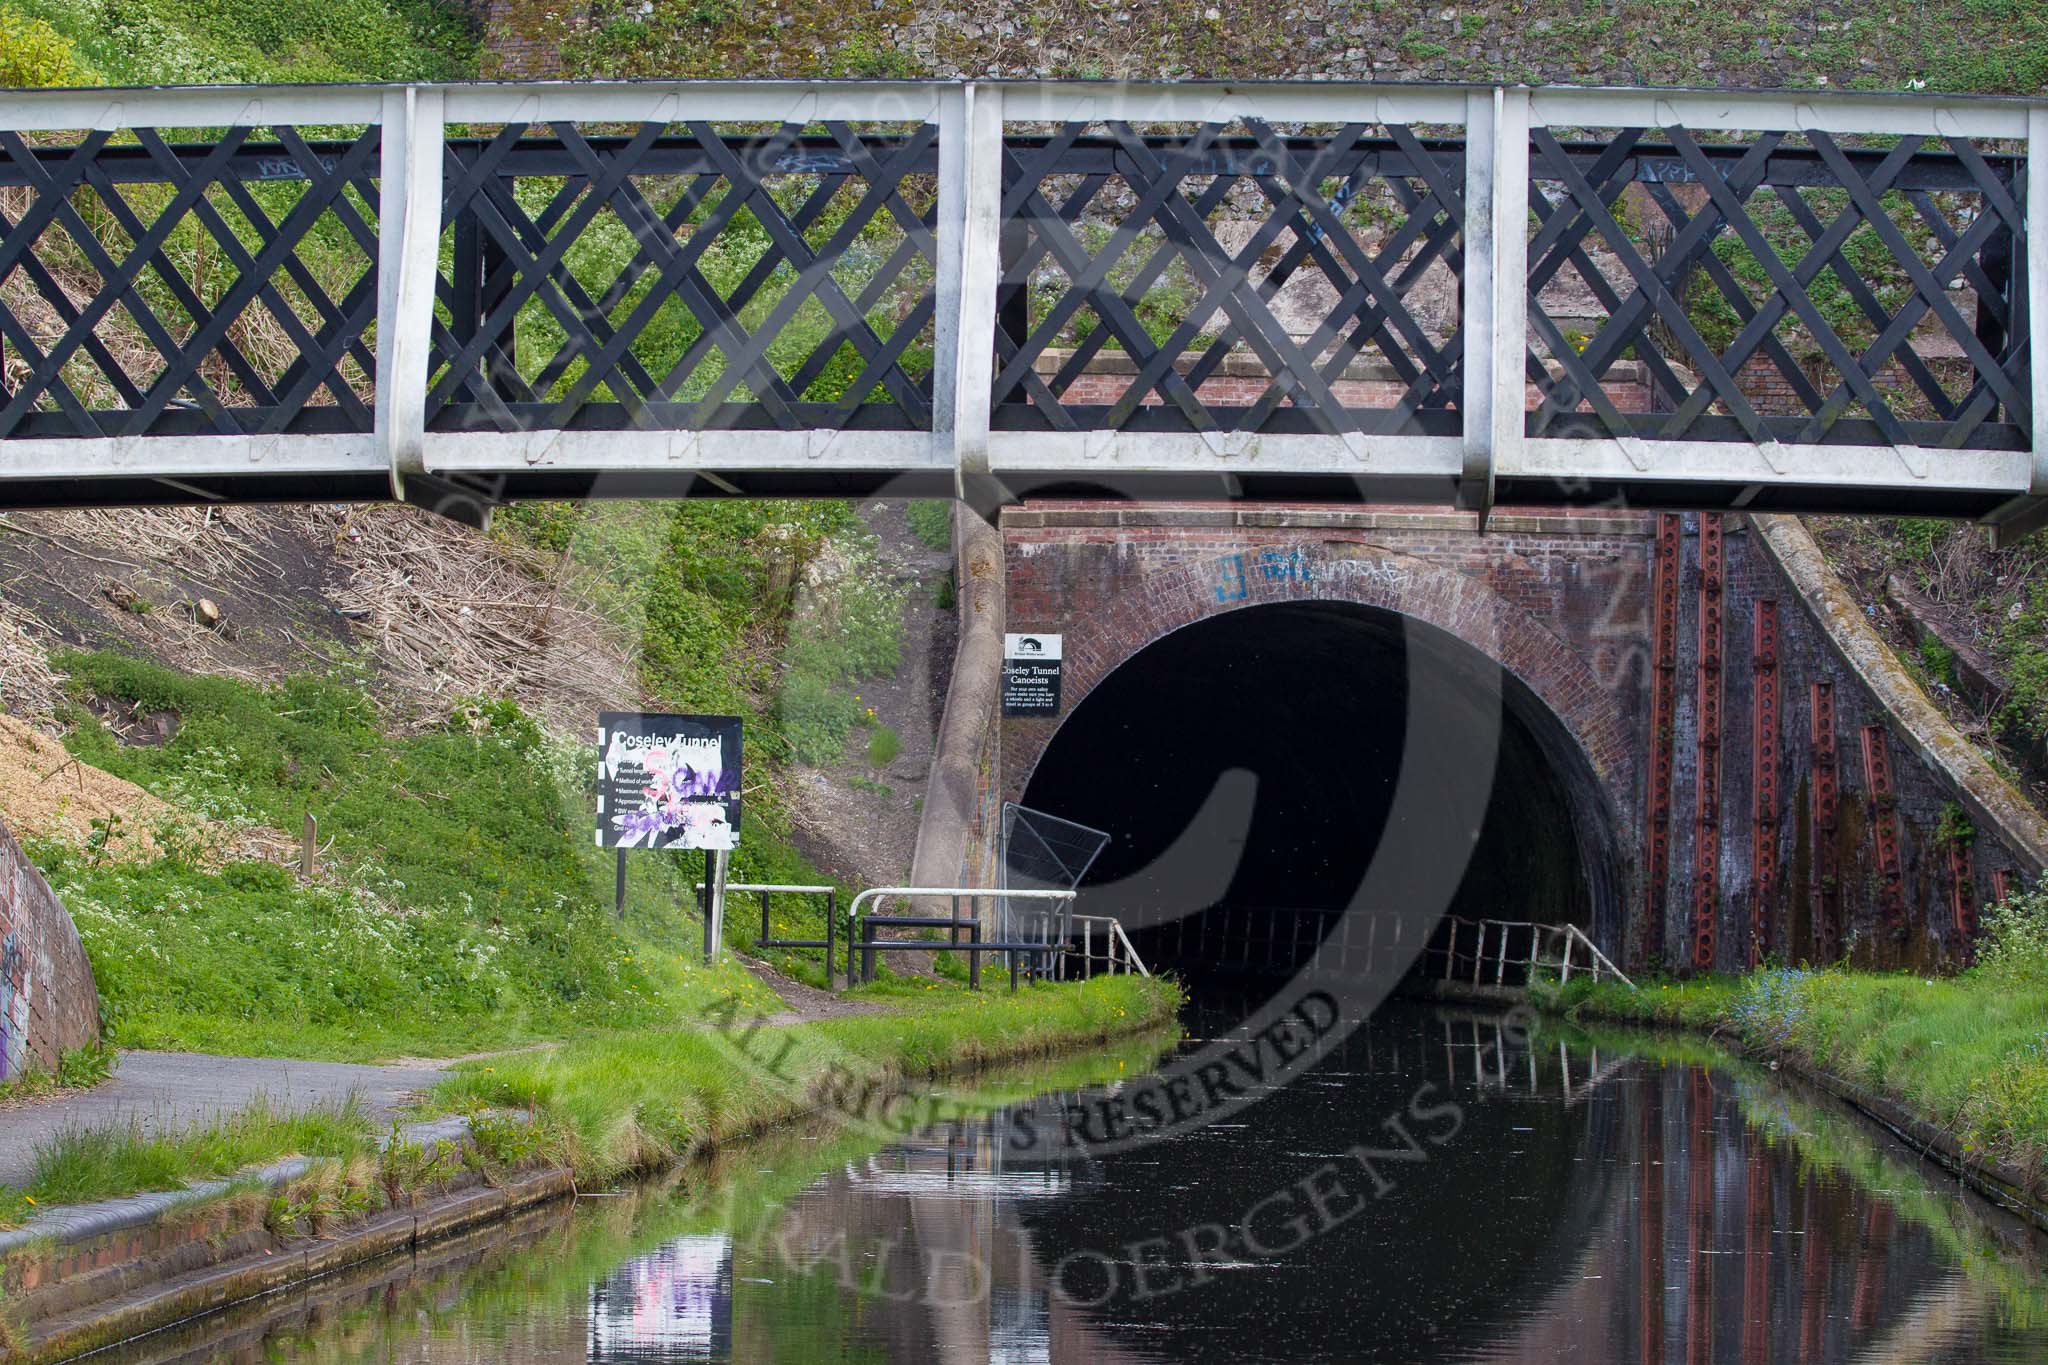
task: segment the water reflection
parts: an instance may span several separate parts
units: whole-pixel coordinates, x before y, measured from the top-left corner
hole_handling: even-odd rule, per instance
[[[740,1153],[720,1175],[584,1207],[529,1234],[536,1244],[419,1269],[348,1313],[317,1305],[264,1328],[135,1359],[210,1359],[257,1349],[291,1360],[1108,1362],[1349,1360],[1737,1362],[2012,1362],[2048,1359],[2039,1245],[2018,1223],[1972,1203],[1832,1107],[1801,1099],[1763,1075],[1630,1048],[1521,1043],[1494,1018],[1400,1009],[1385,1014],[1304,1079],[1234,1117],[1156,1144],[1095,1155],[1084,1140],[1117,1085],[1044,1095],[874,1151],[851,1139],[807,1135],[775,1153]]]

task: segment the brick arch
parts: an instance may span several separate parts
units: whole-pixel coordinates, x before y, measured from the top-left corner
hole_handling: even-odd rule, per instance
[[[1325,545],[1242,553],[1243,580],[1222,582],[1210,563],[1180,565],[1146,575],[1141,593],[1124,595],[1084,616],[1055,623],[1016,622],[1011,627],[1064,631],[1063,714],[1071,714],[1109,673],[1147,646],[1174,631],[1232,611],[1278,603],[1335,602],[1375,608],[1435,627],[1497,664],[1539,702],[1579,750],[1592,773],[1624,809],[1635,778],[1630,727],[1613,693],[1574,649],[1538,619],[1471,574],[1371,545]],[[1011,719],[1005,722],[1004,788],[1012,798],[1022,791],[1059,722]]]
[[[1526,723],[1573,791],[1574,819],[1593,882],[1593,911],[1600,939],[1618,942],[1633,836],[1626,817],[1636,783],[1630,724],[1620,702],[1583,657],[1539,619],[1472,574],[1368,544],[1328,543],[1261,550],[1162,568],[1145,576],[1138,591],[1127,591],[1060,621],[1013,620],[1011,629],[1059,630],[1065,635],[1062,718],[1007,718],[1002,725],[1001,787],[1007,799],[1020,799],[1065,716],[1073,714],[1112,670],[1172,632],[1236,611],[1283,603],[1338,603],[1373,608],[1430,626],[1499,666],[1508,677],[1502,701]],[[1229,566],[1241,559],[1241,580]]]

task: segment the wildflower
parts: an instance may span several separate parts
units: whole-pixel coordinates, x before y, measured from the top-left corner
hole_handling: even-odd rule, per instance
[[[31,1206],[37,1206],[37,1201],[31,1196],[24,1195],[23,1197],[25,1202]]]

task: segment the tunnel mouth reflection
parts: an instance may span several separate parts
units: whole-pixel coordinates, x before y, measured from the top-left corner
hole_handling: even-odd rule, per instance
[[[1463,876],[1444,911],[1453,916],[1607,927],[1613,826],[1588,760],[1553,712],[1526,685],[1474,648],[1412,618],[1348,602],[1304,601],[1248,607],[1213,616],[1153,641],[1111,672],[1067,716],[1029,778],[1024,805],[1104,830],[1112,837],[1082,883],[1077,913],[1118,916],[1152,969],[1174,971],[1200,996],[1262,990],[1316,960],[1384,841],[1421,837],[1394,816],[1396,783],[1404,762],[1430,763],[1406,724],[1415,688],[1458,697],[1500,735],[1493,769],[1471,778],[1489,784]]]

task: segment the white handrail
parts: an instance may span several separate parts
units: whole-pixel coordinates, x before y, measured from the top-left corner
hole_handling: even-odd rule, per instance
[[[1445,915],[1440,922],[1451,926],[1449,940],[1443,947],[1427,946],[1423,955],[1441,952],[1444,957],[1442,980],[1449,981],[1461,955],[1457,940],[1459,926],[1471,925],[1478,929],[1478,940],[1470,954],[1473,961],[1472,985],[1481,985],[1487,964],[1489,930],[1501,931],[1492,962],[1496,985],[1504,984],[1506,965],[1556,967],[1563,982],[1570,981],[1576,945],[1583,944],[1590,958],[1589,967],[1596,981],[1606,973],[1634,991],[1638,987],[1577,925],[1513,921]],[[1510,931],[1529,930],[1530,943],[1527,957],[1509,956],[1507,942]],[[1553,962],[1542,959],[1545,945],[1552,942],[1558,956]]]
[[[970,888],[954,887],[897,887],[872,888],[859,892],[849,906],[849,917],[857,916],[861,911],[862,904],[871,898],[898,897],[912,897],[921,898],[967,896],[979,897],[1000,896],[1005,898],[1070,901],[1079,894],[1072,890],[1028,889],[1011,890],[983,887]]]
[[[1118,962],[1117,949],[1120,944],[1122,955],[1121,959],[1142,976],[1149,977],[1150,973],[1135,950],[1119,919],[1114,916],[1074,914],[1070,916],[1072,922],[1083,926],[1085,932],[1091,925],[1100,924],[1107,925],[1106,936],[1111,940],[1108,950],[1113,973]],[[1092,949],[1084,941],[1083,961],[1093,958]]]
[[[1576,925],[1568,924],[1562,926],[1569,943],[1574,940],[1584,945],[1594,960],[1595,980],[1603,969],[1632,990],[1638,989],[1631,979],[1616,966],[1598,946]]]

